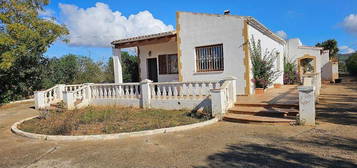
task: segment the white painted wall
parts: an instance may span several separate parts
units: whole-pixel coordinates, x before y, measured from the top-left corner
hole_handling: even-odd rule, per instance
[[[293,61],[297,64],[297,62],[296,62],[299,57],[303,57],[305,55],[315,56],[316,58],[316,66],[317,64],[316,71],[317,73],[321,73],[321,59],[322,57],[319,49],[307,48],[303,48],[303,46],[300,40],[301,39],[294,38],[296,39],[289,39],[287,43],[287,58]]]
[[[177,43],[176,43],[176,39],[174,38],[168,42],[165,43],[151,44],[151,45],[140,46],[138,48],[140,53],[139,53],[139,58],[140,58],[140,78],[141,80],[147,79],[148,78],[148,74],[147,74],[147,60],[148,58],[157,58],[157,61],[158,61],[158,55],[163,55],[163,54],[177,54]],[[157,74],[158,74],[158,80],[159,82],[172,82],[172,81],[178,81],[178,74],[165,74],[165,75],[161,75],[159,74],[159,62],[157,62],[157,69],[158,71]],[[149,56],[149,52],[151,51],[151,56]]]
[[[321,56],[321,76],[322,80],[332,81],[332,64],[330,63],[329,56],[329,50],[324,50]]]
[[[265,51],[272,52],[272,51],[276,52],[279,52],[279,55],[277,59],[276,58],[275,66],[274,68],[280,72],[279,76],[274,83],[281,84],[283,84],[283,80],[284,62],[284,55],[285,49],[284,51],[285,44],[281,44],[253,27],[249,25],[248,26],[248,31],[249,41],[252,42],[252,36],[257,43],[259,39],[261,42],[261,47],[263,54],[262,52],[263,55]],[[255,87],[253,82],[251,82],[251,93],[253,93],[254,87]],[[251,79],[253,79],[253,75],[251,71]]]
[[[245,83],[244,77],[245,69],[243,61],[244,56],[243,49],[243,37],[242,33],[243,25],[243,18],[236,16],[213,15],[184,12],[180,12],[177,22],[180,28],[179,31],[179,37],[181,40],[180,47],[181,51],[182,75],[182,81],[189,81],[212,80],[219,80],[229,76],[233,76],[237,78],[237,94],[244,94]],[[215,44],[223,44],[224,66],[224,71],[220,72],[196,72],[196,64],[195,47],[210,45],[214,45]]]

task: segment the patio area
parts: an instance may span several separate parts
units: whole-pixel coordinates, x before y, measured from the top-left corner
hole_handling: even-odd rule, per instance
[[[299,104],[299,100],[298,91],[297,89],[298,85],[284,85],[280,88],[271,88],[267,89],[265,93],[261,95],[240,96],[237,97],[237,104],[264,104],[271,105],[275,104],[280,105],[297,105]]]

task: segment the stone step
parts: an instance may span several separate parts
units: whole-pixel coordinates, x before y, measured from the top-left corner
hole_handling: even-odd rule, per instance
[[[278,116],[282,117],[289,116],[295,116],[297,115],[299,111],[297,109],[291,108],[290,109],[284,108],[266,107],[258,107],[240,106],[236,106],[232,108],[231,107],[228,111],[231,113],[240,114],[252,115],[261,116]]]
[[[267,123],[286,124],[294,124],[296,121],[292,119],[278,118],[270,117],[258,116],[242,114],[227,113],[223,116],[223,120],[226,121],[244,123]]]
[[[237,102],[236,104],[235,102],[235,106],[241,106],[256,107],[269,107],[284,108],[290,108],[299,109],[299,105],[297,104],[279,104],[263,103],[241,103]]]

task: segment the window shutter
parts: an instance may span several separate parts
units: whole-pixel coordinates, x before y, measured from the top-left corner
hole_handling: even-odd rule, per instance
[[[166,55],[159,55],[159,74],[167,74],[167,59]]]

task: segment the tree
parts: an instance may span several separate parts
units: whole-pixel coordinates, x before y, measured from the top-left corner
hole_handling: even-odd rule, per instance
[[[278,55],[276,51],[274,50],[270,51],[266,50],[263,54],[261,47],[261,43],[259,39],[258,42],[255,42],[253,35],[250,44],[250,50],[252,66],[253,76],[253,82],[255,83],[255,87],[258,88],[266,88],[274,82],[278,77],[280,73],[279,71],[274,69],[274,63]]]
[[[88,57],[75,55],[73,54],[69,54],[59,58],[53,58],[49,59],[45,75],[46,77],[42,78],[44,88],[48,88],[53,86],[56,84],[72,84],[93,83],[100,83],[105,81],[105,73],[103,70],[103,66],[101,62],[95,62]]]
[[[138,61],[138,57],[136,56],[132,56],[127,53],[129,52],[122,52],[121,56],[122,60],[123,76],[123,82],[139,82],[139,78]]]
[[[138,58],[137,56],[129,55],[129,53],[127,52],[121,52],[122,69],[123,75],[123,82],[138,82],[139,80]],[[113,59],[110,57],[104,69],[105,81],[110,83],[113,82],[114,82],[114,72]]]
[[[346,66],[348,71],[351,75],[355,75],[356,77],[357,73],[357,53],[354,53],[353,55],[349,57],[346,61]]]
[[[338,57],[337,56],[337,54],[339,50],[338,47],[338,42],[334,39],[331,39],[327,40],[321,43],[318,43],[314,46],[319,47],[323,47],[324,50],[329,50],[329,53],[330,59]]]
[[[42,88],[42,81],[43,73],[46,68],[47,60],[43,55],[51,44],[56,40],[60,38],[64,39],[64,35],[68,34],[68,30],[64,26],[56,24],[54,21],[43,19],[38,16],[38,11],[43,10],[43,6],[48,5],[48,0],[0,0],[0,75],[1,79],[0,84],[0,104],[7,101],[18,99],[32,95],[33,90],[37,90]]]
[[[107,64],[105,65],[104,70],[105,82],[110,83],[114,83],[114,71],[113,60],[111,56],[108,60]]]

